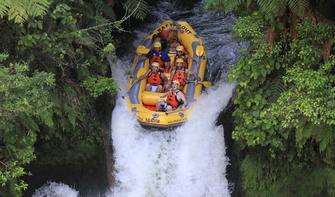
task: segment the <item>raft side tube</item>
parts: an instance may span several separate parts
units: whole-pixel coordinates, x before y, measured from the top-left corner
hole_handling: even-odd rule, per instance
[[[137,104],[141,103],[139,101],[138,95],[140,90],[140,87],[141,83],[137,83],[133,85],[129,91],[129,98],[132,104]],[[132,83],[136,77],[137,80],[137,74],[139,70],[145,66],[145,60],[140,60],[136,65],[132,74]]]

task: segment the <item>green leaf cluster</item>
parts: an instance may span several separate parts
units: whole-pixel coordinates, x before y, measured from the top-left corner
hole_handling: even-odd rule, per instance
[[[22,176],[30,175],[25,169],[27,165],[34,163],[38,165],[80,165],[96,158],[103,146],[103,118],[99,115],[97,105],[98,97],[104,94],[115,94],[118,87],[110,76],[110,67],[106,59],[107,54],[115,57],[114,37],[112,37],[113,29],[113,18],[105,17],[107,4],[96,0],[82,1],[64,1],[6,0],[0,2],[0,66],[0,196],[21,196],[23,190],[29,186],[22,180]],[[95,28],[101,24],[105,28]],[[110,16],[115,14],[110,12]]]
[[[49,0],[2,0],[0,3],[0,18],[4,17],[8,17],[8,20],[13,21],[16,23],[22,23],[29,19],[30,18],[38,17],[42,16],[46,14],[48,10],[50,2]]]
[[[93,77],[89,78],[83,82],[83,86],[88,90],[89,94],[95,98],[96,98],[104,94],[105,93],[115,94],[118,87],[115,81],[114,82],[111,78],[103,77]]]
[[[224,10],[225,12],[238,11],[247,11],[251,12],[257,10],[263,14],[267,19],[271,20],[279,16],[284,15],[287,10],[289,10],[299,16],[303,16],[310,3],[308,0],[280,0],[282,1],[276,0],[207,0],[206,3],[206,8],[213,10]]]
[[[0,63],[0,139],[0,183],[1,187],[8,186],[8,190],[13,194],[19,195],[22,189],[27,188],[27,184],[21,181],[16,182],[17,179],[26,174],[22,166],[29,163],[35,158],[34,151],[34,145],[37,133],[41,132],[40,126],[53,126],[52,115],[51,111],[53,104],[50,99],[50,93],[54,87],[54,75],[46,72],[36,72],[30,73],[27,64],[17,63],[9,63],[11,64]],[[2,54],[0,55],[8,58],[8,55]]]
[[[238,83],[236,90],[237,94],[233,101],[236,106],[233,114],[235,126],[233,133],[233,139],[237,141],[246,154],[241,164],[242,182],[242,188],[247,196],[333,196],[335,189],[335,173],[333,169],[335,165],[334,149],[335,145],[335,88],[334,77],[335,57],[333,53],[327,61],[322,58],[322,47],[325,41],[335,38],[335,27],[321,23],[316,24],[309,20],[299,21],[298,26],[298,38],[291,39],[284,35],[272,48],[262,40],[262,22],[254,26],[248,22],[260,20],[257,15],[251,15],[239,19],[235,27],[236,34],[243,39],[251,39],[252,46],[248,49],[248,53],[243,55],[229,74],[229,79]]]
[[[257,12],[254,12],[252,15],[239,18],[239,19],[235,25],[234,27],[234,31],[237,36],[237,37],[249,40],[258,40],[263,36],[264,26],[264,20],[262,16]]]

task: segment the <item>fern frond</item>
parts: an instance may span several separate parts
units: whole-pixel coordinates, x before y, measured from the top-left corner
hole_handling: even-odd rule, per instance
[[[282,78],[284,74],[283,70],[278,70],[273,73],[271,79],[268,84],[269,96],[267,99],[269,103],[273,103],[277,101],[277,100],[281,95],[281,94],[287,90],[284,83],[283,78]]]
[[[7,13],[9,9],[10,5],[10,0],[1,0],[0,3],[0,18],[4,17]]]
[[[281,1],[265,0],[257,0],[257,4],[261,11],[266,15],[270,17],[280,15],[281,12],[280,12],[285,6],[285,2]]]
[[[235,10],[241,5],[244,3],[248,3],[243,1],[245,0],[237,0],[233,1],[229,0],[225,0],[224,2],[224,6],[225,12],[229,12]]]
[[[47,12],[50,3],[49,0],[1,0],[0,3],[0,17],[8,16],[8,20],[12,20],[16,23],[22,23],[25,21],[30,17],[34,17],[43,16]]]
[[[49,6],[49,0],[25,0],[24,3],[26,5],[24,5],[28,15],[32,17],[42,16],[47,13]]]
[[[28,15],[26,10],[25,7],[24,2],[20,0],[15,0],[11,2],[10,7],[7,14],[8,16],[8,20],[12,20],[16,23],[21,23],[27,20],[28,19]]]
[[[295,14],[299,16],[303,16],[304,13],[307,7],[308,9],[309,5],[309,1],[307,0],[287,0],[287,4],[291,11]]]
[[[149,11],[149,7],[148,3],[144,0],[127,0],[124,6],[125,8],[128,13],[132,13],[133,11],[133,15],[131,15],[137,19],[143,20],[147,15]]]

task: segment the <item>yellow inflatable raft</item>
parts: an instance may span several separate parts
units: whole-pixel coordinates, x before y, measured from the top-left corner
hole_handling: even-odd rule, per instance
[[[197,35],[191,26],[186,21],[173,21],[169,20],[164,22],[149,35],[148,35],[138,47],[136,51],[136,55],[131,66],[130,75],[128,76],[129,84],[128,82],[127,102],[130,110],[136,113],[136,116],[139,122],[143,125],[154,127],[173,127],[181,124],[188,120],[188,117],[191,112],[192,104],[196,98],[200,96],[204,87],[204,84],[209,84],[203,81],[206,69],[207,57],[203,42]],[[150,66],[149,63],[149,59],[144,58],[147,53],[151,48],[153,35],[160,33],[162,31],[166,31],[170,29],[175,29],[177,33],[177,37],[186,50],[189,57],[188,62],[188,69],[197,75],[198,75],[198,80],[189,82],[185,86],[183,91],[187,100],[187,108],[184,110],[179,109],[169,112],[158,112],[155,110],[155,106],[160,97],[163,93],[144,91],[148,80],[143,80],[137,83],[134,83],[137,78],[146,73]],[[175,54],[169,53],[170,58],[172,63],[174,60]]]

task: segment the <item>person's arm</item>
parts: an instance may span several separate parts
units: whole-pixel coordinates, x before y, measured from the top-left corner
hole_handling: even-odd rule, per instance
[[[187,101],[183,93],[181,92],[179,92],[178,95],[181,101],[183,102],[182,109],[186,109],[187,103]]]
[[[187,71],[187,80],[190,80],[190,77],[191,75],[194,76],[195,80],[197,80],[197,77],[195,73],[191,71]]]
[[[168,81],[168,78],[164,75],[166,74],[160,73],[161,77],[163,80],[163,81],[165,85]]]
[[[165,98],[167,96],[168,92],[166,92],[161,96],[159,97],[161,98]]]
[[[172,81],[174,74],[175,76],[176,69],[174,67],[170,75],[170,80]]]

